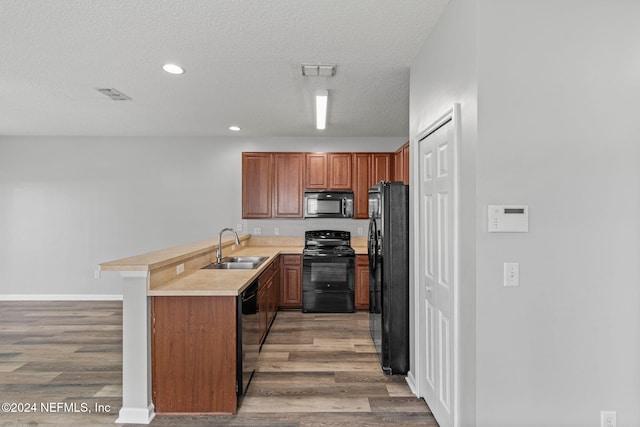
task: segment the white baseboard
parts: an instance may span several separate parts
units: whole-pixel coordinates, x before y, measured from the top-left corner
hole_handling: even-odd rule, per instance
[[[0,294],[0,301],[122,301],[123,297],[122,294],[4,294]]]
[[[415,378],[414,373],[410,370],[405,378],[405,379],[412,393],[418,397],[420,397],[416,391],[417,390]]]
[[[116,419],[115,423],[122,424],[149,424],[155,417],[154,406],[152,402],[147,408],[124,407],[120,409],[118,419]]]

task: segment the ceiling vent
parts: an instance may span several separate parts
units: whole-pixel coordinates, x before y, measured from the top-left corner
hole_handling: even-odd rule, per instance
[[[113,88],[96,88],[97,91],[103,94],[111,99],[115,101],[123,101],[130,100],[132,99],[128,96],[117,90]]]
[[[301,64],[301,72],[303,77],[333,77],[336,73],[336,64]]]

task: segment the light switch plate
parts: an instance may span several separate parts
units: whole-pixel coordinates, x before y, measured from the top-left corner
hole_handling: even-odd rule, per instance
[[[504,287],[515,287],[519,286],[519,263],[515,262],[504,262]]]

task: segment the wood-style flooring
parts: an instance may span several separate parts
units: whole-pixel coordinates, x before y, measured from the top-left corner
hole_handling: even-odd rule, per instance
[[[337,426],[341,425],[392,426],[438,426],[425,402],[412,396],[403,376],[386,376],[381,370],[368,333],[368,314],[361,312],[354,314],[305,314],[295,311],[280,311],[277,316],[261,352],[258,368],[236,416],[156,416],[151,426]],[[122,302],[0,302],[0,403],[7,402],[24,412],[0,412],[0,425],[101,425],[114,423],[121,405],[122,321]],[[34,404],[37,410],[24,413]]]

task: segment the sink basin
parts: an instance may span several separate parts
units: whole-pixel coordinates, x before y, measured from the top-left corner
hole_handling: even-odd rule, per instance
[[[202,268],[204,269],[254,269],[258,266],[254,263],[248,262],[223,262],[219,263],[212,263]]]
[[[222,258],[221,262],[234,263],[243,263],[247,262],[252,263],[257,263],[258,265],[265,261],[269,257],[259,256],[230,256]]]
[[[204,269],[255,269],[268,259],[268,257],[250,256],[233,256],[222,258],[221,263],[212,263],[202,268]]]

